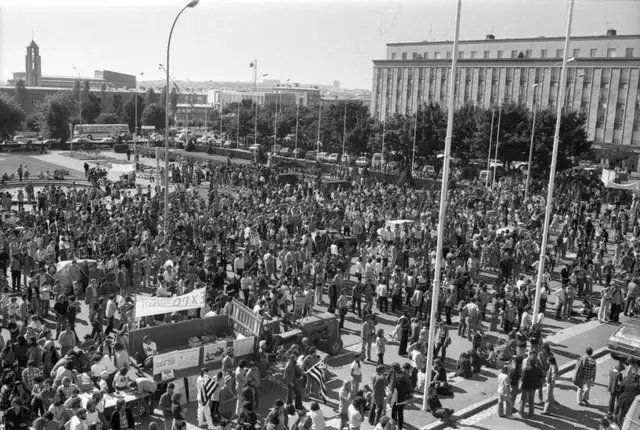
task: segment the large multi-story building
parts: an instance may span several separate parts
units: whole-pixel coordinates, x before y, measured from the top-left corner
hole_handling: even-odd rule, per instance
[[[615,30],[609,30],[605,36],[575,36],[571,38],[564,105],[566,109],[580,111],[586,115],[588,138],[594,141],[596,148],[638,158],[640,151],[640,35],[617,35]],[[456,77],[455,103],[459,106],[467,103],[486,108],[495,107],[503,103],[522,103],[531,109],[534,105],[544,108],[555,108],[558,97],[564,42],[564,37],[501,39],[489,35],[483,40],[460,41]],[[453,43],[449,41],[424,42],[387,44],[386,60],[373,60],[372,114],[380,120],[395,114],[414,114],[421,104],[433,102],[446,106]]]
[[[36,87],[63,88],[72,88],[78,80],[83,83],[88,81],[90,87],[98,89],[104,87],[107,89],[131,89],[136,88],[136,76],[122,73],[105,70],[98,70],[94,71],[94,77],[42,76],[41,58],[38,45],[32,40],[27,47],[27,52],[25,56],[25,72],[13,72],[13,79],[8,80],[8,85],[14,85],[20,80],[25,81],[25,86]]]

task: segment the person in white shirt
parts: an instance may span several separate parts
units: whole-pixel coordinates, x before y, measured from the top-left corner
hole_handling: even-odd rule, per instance
[[[144,366],[149,366],[152,361],[154,356],[158,354],[157,344],[152,340],[150,336],[146,335],[143,339],[142,349],[145,355]]]
[[[388,312],[388,299],[387,301],[388,293],[388,287],[382,278],[380,277],[378,285],[376,289],[376,294],[378,298],[378,301],[377,305],[380,312]]]
[[[509,365],[504,365],[501,372],[498,377],[498,385],[497,389],[498,403],[498,416],[502,417],[505,416],[505,411],[507,418],[511,417],[512,413],[511,392],[510,380],[509,375]]]

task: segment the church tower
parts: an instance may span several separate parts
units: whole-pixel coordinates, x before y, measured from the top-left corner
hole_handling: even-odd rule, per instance
[[[39,52],[39,48],[37,44],[32,40],[29,46],[27,46],[26,63],[26,79],[25,86],[41,86],[41,58]]]

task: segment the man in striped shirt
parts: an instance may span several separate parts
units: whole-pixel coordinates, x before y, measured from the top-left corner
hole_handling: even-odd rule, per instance
[[[197,411],[198,426],[202,427],[206,424],[210,430],[214,428],[212,420],[211,409],[209,405],[210,398],[209,387],[209,383],[211,379],[208,374],[208,370],[206,367],[201,369],[200,375],[196,381],[198,406]]]

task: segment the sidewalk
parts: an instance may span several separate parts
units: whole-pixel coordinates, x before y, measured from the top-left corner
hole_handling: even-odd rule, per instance
[[[597,320],[571,327],[545,339],[552,344],[552,350],[556,357],[559,368],[570,363],[583,355],[586,347],[591,346],[594,351],[606,346],[608,337],[617,329],[619,325],[599,323]],[[484,368],[470,380],[459,377],[454,377],[449,373],[449,382],[453,385],[454,398],[440,398],[444,408],[454,409],[454,415],[459,416],[459,412],[483,402],[495,398],[497,376],[501,370]],[[405,429],[431,429],[442,423],[430,413],[422,411],[423,395],[415,393],[413,405],[405,409]]]

